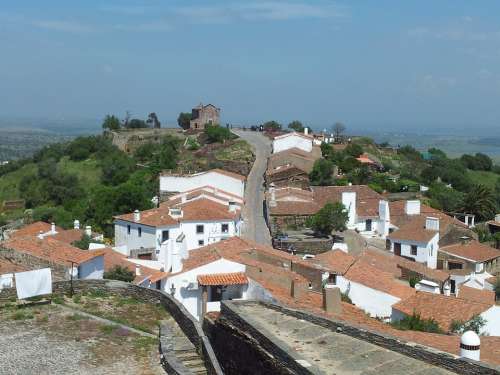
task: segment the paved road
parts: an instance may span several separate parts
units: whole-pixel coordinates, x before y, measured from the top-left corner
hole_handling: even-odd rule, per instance
[[[264,187],[264,176],[267,166],[267,160],[271,152],[271,144],[270,140],[259,132],[237,130],[233,131],[252,146],[256,157],[256,159],[247,179],[245,194],[245,206],[243,211],[244,223],[242,237],[267,245],[271,245],[271,237],[263,215]]]

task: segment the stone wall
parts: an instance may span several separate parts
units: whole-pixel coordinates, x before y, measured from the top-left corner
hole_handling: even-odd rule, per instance
[[[15,250],[3,248],[0,247],[0,259],[5,260],[14,264],[22,266],[28,269],[32,269],[51,268],[53,280],[59,281],[67,279],[67,268],[63,266],[35,256],[27,253],[20,252]]]
[[[210,343],[206,337],[200,325],[187,311],[182,305],[169,295],[159,290],[146,288],[125,282],[110,280],[73,280],[73,289],[75,294],[86,293],[98,290],[102,290],[110,294],[114,294],[122,296],[132,297],[144,302],[154,304],[161,304],[166,310],[172,316],[183,332],[194,345],[198,353],[203,359],[210,375],[222,375],[223,373],[218,363]],[[71,283],[68,281],[53,282],[53,295],[66,295],[70,293]],[[9,302],[16,299],[16,292],[15,288],[3,289],[0,293],[0,303]]]
[[[334,242],[333,237],[323,238],[319,238],[307,237],[298,239],[296,238],[290,238],[283,240],[278,240],[273,238],[273,247],[284,250],[288,249],[293,248],[295,253],[299,254],[312,254],[314,255],[323,253],[327,251],[331,250]]]

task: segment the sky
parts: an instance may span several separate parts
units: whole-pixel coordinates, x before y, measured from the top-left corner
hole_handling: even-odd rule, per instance
[[[18,117],[59,119],[72,118],[102,119],[108,112],[122,117],[128,110],[136,117],[143,117],[154,110],[162,122],[173,123],[180,111],[188,111],[200,102],[214,104],[222,108],[222,123],[254,124],[273,119],[285,124],[296,119],[316,128],[328,127],[339,120],[349,127],[406,130],[418,128],[467,129],[489,129],[500,136],[500,2],[493,0],[474,1],[452,0],[359,1],[295,0],[276,1],[107,0],[1,0],[0,5],[0,117]]]

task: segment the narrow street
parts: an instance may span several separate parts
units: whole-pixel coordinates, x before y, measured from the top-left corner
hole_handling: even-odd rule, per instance
[[[236,130],[233,132],[249,143],[252,147],[256,156],[256,159],[248,177],[246,182],[245,197],[245,206],[243,211],[244,223],[242,234],[243,238],[249,239],[261,244],[270,245],[271,241],[270,233],[265,221],[263,212],[264,190],[264,176],[267,166],[267,159],[271,152],[271,141],[260,132]]]

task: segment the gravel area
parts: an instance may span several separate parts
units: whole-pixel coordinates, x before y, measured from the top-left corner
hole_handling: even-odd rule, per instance
[[[76,314],[71,314],[57,306],[50,305],[21,309],[0,309],[0,375],[25,374],[125,374],[165,374],[158,363],[156,340],[148,337],[141,337],[122,328],[113,327]],[[24,315],[20,318],[19,311]]]

